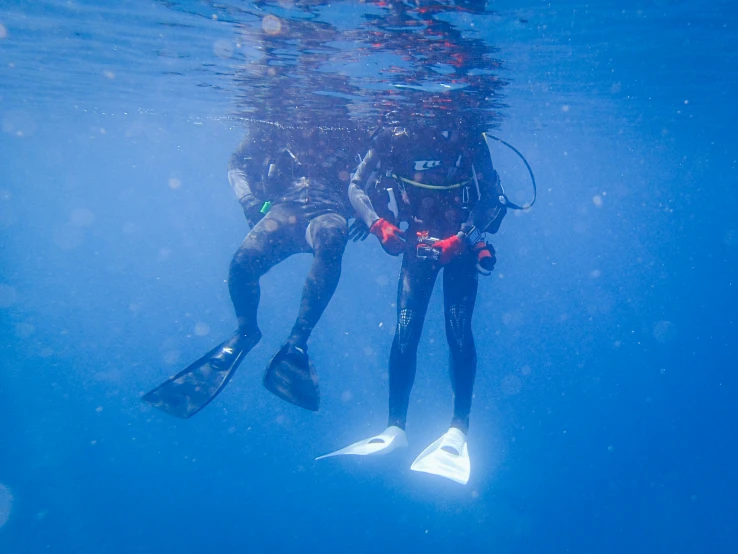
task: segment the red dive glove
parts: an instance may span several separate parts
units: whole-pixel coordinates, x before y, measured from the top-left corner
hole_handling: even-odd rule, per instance
[[[492,245],[480,239],[474,246],[477,262],[476,267],[479,273],[486,276],[490,275],[495,266],[496,260],[495,251]]]
[[[385,219],[381,218],[374,222],[370,229],[371,233],[377,236],[382,246],[387,253],[396,256],[404,252],[405,248],[404,232],[400,229]]]
[[[441,265],[447,264],[465,251],[466,247],[466,241],[457,235],[453,236],[442,240],[440,240],[433,244],[433,248],[440,250],[440,255],[438,261]]]

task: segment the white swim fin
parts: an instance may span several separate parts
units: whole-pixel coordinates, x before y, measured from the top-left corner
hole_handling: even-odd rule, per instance
[[[407,447],[408,443],[405,431],[395,426],[389,426],[382,434],[362,440],[329,454],[317,457],[316,460],[335,456],[348,455],[384,455],[393,451],[398,448]]]
[[[416,459],[411,466],[411,470],[442,476],[462,484],[466,484],[470,476],[470,461],[468,453],[467,438],[465,434],[458,429],[451,427],[449,431],[425,449]]]

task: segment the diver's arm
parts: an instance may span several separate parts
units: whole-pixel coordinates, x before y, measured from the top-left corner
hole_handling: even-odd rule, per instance
[[[493,166],[486,144],[482,143],[473,158],[473,170],[474,178],[479,188],[479,199],[472,213],[473,224],[480,232],[495,233],[499,230],[502,221],[506,214],[507,209],[500,199],[504,197],[504,192],[501,186],[499,176]]]
[[[353,177],[349,186],[349,200],[357,215],[370,229],[377,220],[380,219],[375,210],[369,197],[364,190],[369,183],[379,164],[379,157],[377,153],[374,149],[370,149],[367,154],[359,165]]]
[[[249,164],[253,164],[253,160],[248,150],[251,143],[247,138],[232,155],[230,161],[228,175],[229,182],[239,202],[245,210],[254,207],[261,207],[263,203],[263,199],[258,198],[254,193],[253,187],[249,184]]]

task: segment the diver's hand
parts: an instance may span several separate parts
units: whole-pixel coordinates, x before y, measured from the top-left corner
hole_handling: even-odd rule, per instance
[[[404,252],[406,244],[403,231],[385,219],[381,218],[374,222],[370,229],[371,233],[377,236],[384,250],[391,255],[396,256]]]
[[[466,247],[466,241],[456,234],[451,237],[440,240],[433,244],[434,249],[440,250],[438,261],[441,265],[447,264],[465,251]]]
[[[492,245],[480,239],[474,246],[474,250],[476,255],[476,269],[481,275],[488,276],[492,273],[497,260],[495,251]]]
[[[349,227],[348,232],[349,239],[351,239],[355,242],[360,241],[364,241],[368,237],[370,233],[369,229],[363,221],[363,220],[357,218]]]
[[[248,202],[240,202],[243,209],[248,225],[252,228],[263,218],[265,214],[261,212],[260,205]]]

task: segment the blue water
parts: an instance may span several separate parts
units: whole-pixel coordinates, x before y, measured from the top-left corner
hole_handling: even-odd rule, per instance
[[[0,9],[0,349],[0,553],[378,552],[727,553],[738,551],[738,450],[736,446],[738,211],[737,181],[738,7],[731,1],[668,0],[487,2],[486,13],[450,12],[437,16],[494,58],[496,132],[524,152],[536,172],[540,198],[531,211],[508,215],[494,241],[499,261],[492,276],[482,280],[474,322],[479,364],[469,441],[473,477],[466,486],[408,470],[415,455],[445,430],[451,409],[440,293],[436,290],[425,328],[408,423],[410,449],[383,458],[312,460],[317,456],[383,429],[386,418],[388,354],[393,330],[397,259],[386,256],[373,240],[347,247],[341,284],[309,344],[321,380],[322,408],[316,415],[280,402],[260,386],[262,370],[291,327],[309,257],[295,256],[265,276],[259,318],[264,337],[217,400],[190,421],[175,420],[141,403],[140,395],[227,336],[235,324],[225,282],[229,260],[248,228],[226,181],[227,159],[242,137],[246,110],[259,102],[259,79],[243,69],[255,55],[244,36],[269,13],[285,20],[308,19],[333,28],[326,57],[296,85],[342,95],[344,112],[364,122],[373,115],[371,99],[388,89],[391,51],[361,68],[363,16],[384,14],[382,5],[339,2],[311,7],[281,3],[9,0]],[[492,151],[513,200],[530,199],[523,168],[508,150]],[[403,78],[443,74],[423,67],[422,48],[405,59]],[[330,106],[306,89],[297,89],[310,107]]]

